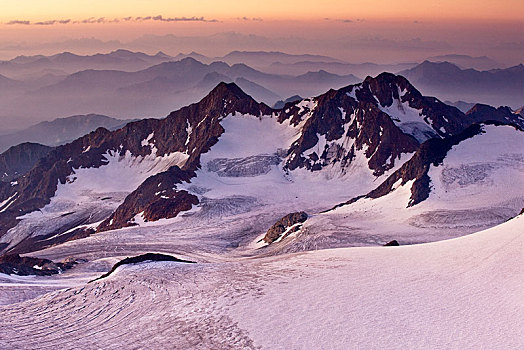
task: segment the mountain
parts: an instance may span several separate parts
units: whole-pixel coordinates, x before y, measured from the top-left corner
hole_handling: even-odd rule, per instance
[[[463,100],[489,104],[498,106],[503,105],[507,105],[514,108],[521,107],[524,96],[524,65],[520,65],[504,69],[499,69],[487,71],[479,71],[472,69],[462,69],[452,63],[446,62],[437,63],[426,61],[411,69],[406,70],[399,73],[409,79],[411,82],[419,87],[423,93],[434,95],[442,99],[455,100],[459,99]]]
[[[140,52],[133,52],[128,50],[121,49],[104,54],[99,53],[92,55],[88,55],[84,56],[75,54],[69,52],[65,52],[49,56],[38,55],[34,56],[20,56],[8,61],[0,61],[0,74],[4,74],[11,77],[26,78],[30,76],[39,75],[43,72],[51,70],[58,70],[62,72],[70,74],[81,70],[92,69],[116,69],[127,71],[133,71],[143,69],[155,64],[173,60],[172,57],[160,52],[154,55],[150,55]]]
[[[68,117],[55,119],[51,121],[45,121],[11,134],[3,135],[0,140],[0,153],[10,147],[21,143],[28,142],[38,143],[49,146],[55,146],[69,142],[100,127],[104,127],[111,130],[121,127],[129,121],[117,119],[101,115],[91,114],[87,115],[79,115]]]
[[[232,65],[240,63],[256,67],[268,66],[273,63],[278,62],[290,64],[303,61],[318,62],[330,62],[328,63],[336,62],[341,63],[341,61],[331,57],[319,55],[301,54],[292,54],[276,51],[232,51],[224,56],[215,58],[215,60],[220,60]]]
[[[416,63],[384,64],[368,63],[355,63],[333,62],[303,61],[292,63],[285,63],[277,61],[267,66],[259,68],[263,71],[274,74],[289,74],[298,75],[307,73],[309,71],[313,71],[324,70],[331,73],[342,75],[352,74],[361,77],[378,75],[382,72],[396,72],[412,68],[418,64]]]
[[[25,85],[23,82],[16,80],[5,77],[7,76],[0,75],[0,94],[1,92],[3,98],[9,98],[15,96],[20,93],[24,91]]]
[[[458,101],[454,102],[450,101],[443,101],[447,104],[451,106],[453,106],[465,113],[475,106],[475,103],[471,103],[463,101]]]
[[[521,128],[523,119],[509,110],[480,106],[467,115],[433,97],[425,97],[403,77],[387,73],[374,77],[368,77],[362,83],[327,92],[317,97],[289,103],[277,111],[257,102],[233,83],[221,83],[199,102],[173,112],[164,119],[146,119],[130,123],[115,131],[101,128],[68,144],[55,148],[24,176],[11,183],[0,183],[0,243],[4,251],[23,253],[101,232],[166,223],[180,218],[194,222],[208,222],[232,215],[258,215],[265,225],[292,212],[320,213],[336,204],[372,191],[382,182],[389,189],[397,188],[400,177],[402,186],[409,186],[414,179],[420,189],[412,203],[417,209],[424,205],[428,188],[429,164],[445,160],[450,149],[470,138],[477,139],[482,132],[478,123],[496,123],[495,128]],[[330,214],[310,216],[304,223],[305,234],[299,232],[301,239],[290,238],[265,250],[290,251],[320,243],[309,234],[317,234],[323,245],[344,244],[354,236],[341,236],[324,225],[315,225],[316,220],[328,220]],[[497,156],[491,155],[493,169],[515,167],[512,176],[519,173],[521,131],[507,134],[513,149],[504,145]],[[507,218],[519,204],[516,200],[499,218]],[[458,229],[450,229],[444,233],[449,237],[459,235]],[[476,171],[474,166],[465,170],[465,174]],[[368,196],[379,200],[384,196]],[[405,208],[408,202],[398,201]],[[390,193],[379,189],[381,195]]]
[[[302,100],[304,99],[298,95],[294,95],[284,100],[280,100],[275,103],[273,107],[275,109],[281,109],[286,105],[284,104],[295,102]]]
[[[52,148],[50,147],[35,143],[28,143],[22,143],[16,146],[12,146],[6,151],[0,154],[0,181],[10,181],[23,175],[30,170],[31,170],[36,163],[50,152]]]
[[[455,54],[450,54],[446,55],[434,56],[427,58],[427,61],[436,62],[449,62],[458,66],[463,69],[467,69],[470,68],[478,70],[488,70],[492,69],[501,68],[501,64],[498,62],[486,56],[472,57],[474,56]]]
[[[16,98],[5,100],[6,107],[3,111],[5,118],[31,115],[34,118],[48,118],[52,115],[93,113],[111,115],[123,118],[150,116],[159,117],[176,107],[178,108],[205,96],[211,87],[211,82],[217,83],[221,81],[236,82],[251,93],[256,100],[272,105],[283,96],[294,94],[305,96],[317,95],[330,88],[337,88],[359,81],[355,76],[349,75],[341,76],[321,71],[308,73],[301,76],[279,75],[264,73],[244,64],[235,64],[231,66],[223,62],[204,64],[192,58],[186,58],[179,61],[162,63],[142,70],[131,72],[116,70],[85,70],[71,74],[59,81],[45,86],[35,87]],[[17,122],[24,118],[18,117]]]

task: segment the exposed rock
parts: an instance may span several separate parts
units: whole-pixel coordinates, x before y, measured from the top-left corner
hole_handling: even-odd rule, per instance
[[[302,105],[289,106],[280,112],[279,121],[289,120],[292,126],[304,121],[301,136],[290,148],[286,168],[290,170],[304,168],[314,171],[338,163],[342,169],[346,168],[353,160],[357,151],[365,150],[369,168],[378,176],[393,167],[401,154],[415,152],[420,144],[416,137],[422,135],[424,139],[445,137],[461,132],[469,125],[462,112],[455,108],[448,106],[434,98],[422,96],[405,78],[384,72],[375,78],[367,77],[363,83],[346,87],[336,91],[332,90],[310,101],[315,106],[312,110]],[[419,111],[421,115],[419,124],[424,126],[427,132],[421,131],[413,125],[408,128],[396,125],[393,117],[383,111],[392,106],[394,102],[400,104],[406,104],[411,108]],[[325,142],[325,146],[318,154],[309,150],[319,143],[321,137]]]
[[[38,161],[49,153],[53,149],[50,147],[35,143],[23,143],[18,145],[10,147],[10,148],[0,155],[0,181],[10,182],[28,172]]]
[[[176,216],[182,211],[190,210],[192,206],[199,203],[198,198],[184,190],[176,190],[176,185],[182,183],[182,181],[188,182],[195,173],[188,171],[184,171],[175,166],[166,171],[150,177],[134,191],[126,197],[125,201],[116,210],[112,215],[101,223],[97,230],[98,232],[130,226],[136,225],[133,219],[140,212],[144,221],[155,221],[162,218],[171,218]]]
[[[509,107],[501,107],[495,108],[491,106],[483,104],[477,104],[466,113],[467,117],[475,122],[479,123],[488,122],[496,122],[504,124],[510,124],[515,125],[522,130],[524,130],[524,118],[517,112],[514,113]]]
[[[384,246],[400,246],[400,245],[397,240],[393,240],[383,245]]]
[[[430,180],[428,173],[431,164],[435,166],[441,163],[452,146],[459,144],[462,141],[472,137],[482,132],[482,127],[477,124],[471,126],[459,135],[450,137],[443,139],[431,139],[425,142],[415,154],[398,170],[390,176],[378,187],[367,194],[366,197],[373,198],[378,198],[387,194],[393,190],[393,185],[400,180],[402,185],[406,184],[408,181],[415,180],[412,186],[410,200],[408,206],[412,206],[417,204],[428,198],[430,191]]]
[[[93,282],[107,277],[113,273],[118,267],[125,265],[135,264],[143,262],[171,261],[175,262],[188,263],[194,263],[196,262],[180,259],[173,256],[159,253],[147,253],[138,256],[125,258],[114,265],[113,266],[110,271],[103,275],[90,282]]]
[[[0,256],[0,273],[20,275],[20,276],[33,275],[47,276],[60,273],[72,267],[82,261],[71,258],[65,259],[64,261],[56,263],[50,260],[31,257],[22,257],[17,254],[10,254],[6,255]]]
[[[263,239],[263,241],[269,244],[273,243],[279,239],[284,238],[288,235],[299,230],[300,230],[301,225],[297,225],[306,221],[308,217],[307,213],[303,212],[297,212],[288,214],[277,221],[267,232]]]

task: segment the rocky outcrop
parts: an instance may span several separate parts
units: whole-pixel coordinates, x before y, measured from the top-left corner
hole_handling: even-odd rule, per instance
[[[263,239],[264,242],[270,244],[276,241],[284,238],[290,234],[297,231],[301,229],[301,224],[307,220],[308,216],[305,212],[295,212],[286,215],[277,221],[267,232]]]
[[[495,108],[491,106],[483,104],[476,104],[465,114],[469,119],[477,123],[481,123],[490,121],[493,122],[497,122],[503,124],[510,124],[514,125],[518,127],[522,130],[524,130],[524,116],[517,112],[513,112],[509,107],[501,107]]]
[[[414,180],[411,190],[411,197],[408,206],[413,206],[428,198],[430,191],[430,180],[428,172],[431,165],[437,166],[442,163],[448,151],[455,145],[482,132],[482,125],[474,124],[458,135],[442,139],[431,139],[425,142],[415,154],[398,170],[386,179],[380,186],[368,193],[366,197],[371,198],[376,198],[384,196],[393,190],[393,185],[400,181],[400,185],[403,185],[410,181]]]
[[[185,182],[189,182],[189,179],[194,176],[194,172],[181,170],[180,168],[175,166],[166,171],[155,175],[149,178],[134,191],[126,197],[125,201],[116,210],[112,215],[101,223],[97,230],[100,232],[124,227],[137,225],[134,219],[136,215],[141,215],[141,219],[145,221],[155,221],[164,218],[171,218],[176,216],[182,211],[190,210],[192,206],[199,203],[198,198],[184,190],[176,190],[176,185]]]
[[[400,246],[400,245],[397,240],[393,240],[391,241],[390,241],[383,245],[384,246]]]
[[[73,267],[81,261],[69,258],[61,262],[55,263],[50,260],[31,257],[22,257],[17,254],[7,254],[9,255],[0,256],[0,273],[12,275],[13,274],[22,276],[31,275],[47,276],[60,273]]]
[[[23,143],[18,145],[10,147],[10,148],[0,155],[0,181],[10,182],[23,175],[29,171],[39,160],[47,155],[53,149],[50,147],[36,143]]]
[[[125,258],[114,265],[113,266],[110,271],[94,280],[89,282],[93,282],[105,278],[109,276],[119,267],[125,265],[135,264],[145,262],[149,262],[168,261],[184,263],[194,263],[196,262],[180,259],[173,256],[159,253],[147,253],[138,256]]]

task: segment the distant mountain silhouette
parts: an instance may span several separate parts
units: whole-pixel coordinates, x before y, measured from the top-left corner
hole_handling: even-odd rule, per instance
[[[0,136],[0,153],[10,147],[25,142],[30,142],[37,143],[49,146],[56,146],[71,141],[92,131],[99,127],[103,127],[113,130],[121,126],[130,121],[126,121],[101,115],[91,114],[87,115],[79,115],[57,119],[50,121],[44,121],[30,127],[10,134]]]
[[[487,70],[499,68],[502,68],[500,63],[486,56],[475,57],[467,55],[453,54],[449,54],[447,55],[434,56],[427,58],[428,61],[437,62],[449,62],[454,64],[458,66],[463,69],[471,68],[479,70]]]
[[[461,100],[479,102],[497,106],[506,105],[516,108],[522,106],[524,99],[524,64],[504,69],[498,69],[487,71],[480,71],[472,69],[462,69],[452,63],[446,62],[435,63],[435,62],[426,61],[411,69],[406,70],[399,73],[407,78],[421,90],[426,94],[434,95],[442,99],[453,100]]]

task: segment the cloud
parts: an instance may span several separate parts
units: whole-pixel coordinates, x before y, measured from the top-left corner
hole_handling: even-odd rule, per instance
[[[31,23],[30,21],[22,20],[13,20],[8,22],[5,24],[12,25],[30,25]]]
[[[248,17],[244,16],[242,17],[238,17],[234,18],[237,20],[244,21],[256,21],[260,22],[264,20],[263,19],[259,17]]]
[[[353,23],[356,21],[349,19],[340,19],[325,17],[327,18],[323,18],[324,21],[340,22],[343,23]],[[358,22],[362,20],[356,20]]]
[[[32,23],[34,25],[49,25],[62,24],[66,24],[71,23],[71,19],[68,19],[64,20],[52,20],[36,22]],[[30,21],[26,21],[28,22]],[[31,23],[27,23],[29,24]]]
[[[65,24],[104,24],[124,22],[141,22],[148,21],[171,22],[219,22],[215,19],[207,19],[204,17],[199,17],[195,16],[191,17],[164,17],[160,14],[155,16],[144,16],[132,17],[130,16],[126,17],[109,19],[104,17],[98,17],[100,18],[92,17],[82,20],[60,19],[55,19],[42,21],[14,20],[4,23],[8,25],[26,25],[45,26]],[[253,18],[249,20],[263,20],[259,19]]]

